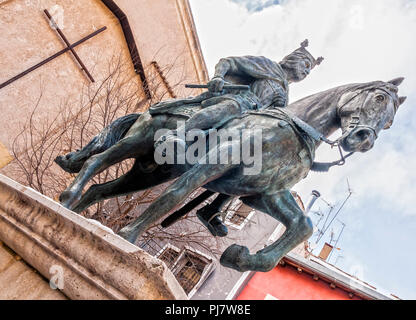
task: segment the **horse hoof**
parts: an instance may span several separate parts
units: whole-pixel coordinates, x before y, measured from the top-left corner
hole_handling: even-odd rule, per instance
[[[220,262],[223,266],[234,269],[240,272],[244,272],[250,270],[249,264],[250,254],[249,250],[247,247],[234,244],[226,249],[223,253],[220,259]]]
[[[65,156],[57,156],[54,160],[54,162],[58,164],[60,167],[64,169],[65,167]]]
[[[72,152],[68,154],[63,156],[57,156],[54,160],[55,163],[59,165],[61,169],[62,169],[66,172],[71,173],[78,173],[80,170],[82,166],[82,164],[74,163],[71,160],[72,156]]]
[[[214,231],[216,236],[221,237],[226,237],[228,234],[228,229],[221,221],[218,217],[213,218],[209,224],[211,226],[213,230],[210,232],[213,233],[212,231]]]
[[[77,200],[77,193],[72,191],[63,191],[59,197],[59,200],[62,206],[71,210],[72,208],[73,203]]]
[[[133,244],[134,244],[137,238],[134,231],[127,227],[125,227],[121,229],[117,234],[126,240]]]

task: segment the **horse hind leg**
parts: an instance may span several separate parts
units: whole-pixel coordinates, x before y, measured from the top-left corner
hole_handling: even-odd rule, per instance
[[[54,161],[65,171],[69,173],[78,173],[81,169],[87,159],[93,155],[106,151],[99,142],[98,136],[95,136],[83,149],[72,152],[62,156],[57,156]]]
[[[232,163],[231,159],[225,164],[212,165],[208,164],[204,165],[199,164],[195,165],[188,171],[183,174],[173,183],[134,221],[119,231],[119,235],[131,242],[134,243],[139,236],[151,225],[167,214],[180,204],[196,189],[210,182],[219,178],[233,168],[237,167],[238,165]],[[233,150],[231,144],[227,145],[222,148],[230,148],[229,151]],[[206,157],[209,159],[209,153]],[[231,151],[227,154],[231,155]]]
[[[152,150],[145,148],[146,142],[145,144],[141,136],[130,136],[123,139],[102,153],[94,155],[87,159],[79,173],[69,187],[61,194],[59,199],[62,205],[70,209],[74,208],[74,204],[80,197],[83,189],[91,178],[113,165],[129,158],[137,158],[141,156],[144,156]]]
[[[140,164],[137,159],[135,164],[129,172],[114,180],[106,183],[93,185],[88,189],[74,208],[73,211],[79,213],[85,210],[92,205],[101,201],[121,196],[148,189],[168,181],[176,177],[173,172],[164,170],[164,168],[158,167],[153,171],[148,171],[144,172],[141,168]]]
[[[105,151],[123,138],[131,127],[142,114],[137,113],[135,114],[130,114],[117,119],[104,129],[96,136],[83,148],[74,152],[71,152],[63,156],[57,156],[54,161],[65,171],[71,173],[78,173],[81,169],[87,159],[94,155]]]

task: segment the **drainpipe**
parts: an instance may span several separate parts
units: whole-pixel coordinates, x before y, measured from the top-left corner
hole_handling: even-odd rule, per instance
[[[316,201],[321,197],[321,195],[318,191],[314,190],[313,189],[311,196],[311,197],[306,208],[306,215],[308,215]]]

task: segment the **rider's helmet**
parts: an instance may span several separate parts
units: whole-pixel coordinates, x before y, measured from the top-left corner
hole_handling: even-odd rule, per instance
[[[302,60],[306,59],[310,64],[310,70],[312,70],[315,66],[320,65],[324,58],[322,57],[315,59],[310,52],[305,49],[309,46],[308,38],[301,43],[301,47],[295,50],[295,51],[283,58],[282,63],[289,65],[293,63],[297,63],[298,61],[302,59]]]

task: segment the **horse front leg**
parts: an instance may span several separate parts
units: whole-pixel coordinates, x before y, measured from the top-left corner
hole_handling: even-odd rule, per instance
[[[220,261],[222,265],[243,272],[250,270],[264,272],[272,270],[285,255],[311,236],[313,232],[313,225],[311,219],[307,217],[297,204],[290,191],[286,190],[273,195],[261,195],[253,197],[249,197],[240,199],[246,204],[271,216],[284,224],[286,231],[276,242],[252,255],[249,252],[248,248],[240,246],[235,244],[229,247],[222,255]]]
[[[225,237],[228,233],[228,228],[224,225],[219,217],[219,213],[225,203],[229,201],[233,197],[223,194],[217,194],[216,198],[211,204],[207,204],[196,212],[197,216],[200,220],[208,229],[213,236]],[[181,218],[206,201],[210,197],[216,193],[206,190],[197,197],[189,202],[171,215],[162,222],[161,225],[163,228],[167,228],[175,223]]]

